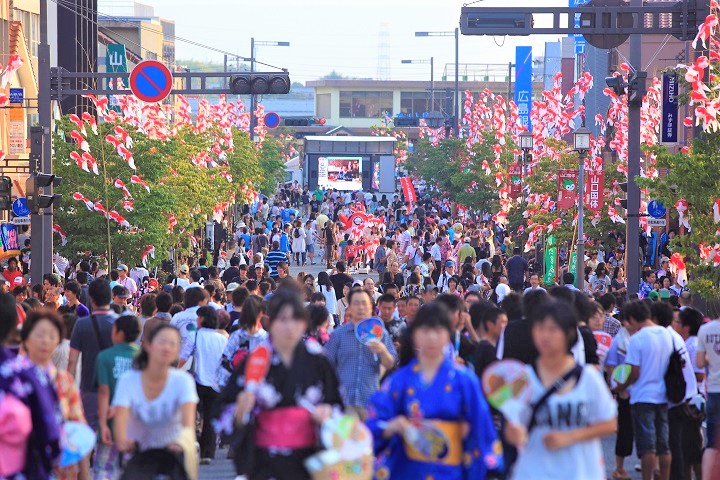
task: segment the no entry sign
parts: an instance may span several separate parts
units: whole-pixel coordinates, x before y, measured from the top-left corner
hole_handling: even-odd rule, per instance
[[[163,63],[153,60],[145,60],[136,65],[133,69],[130,76],[130,89],[134,95],[144,102],[153,103],[159,102],[165,99],[170,93],[172,89],[172,75],[169,69]]]

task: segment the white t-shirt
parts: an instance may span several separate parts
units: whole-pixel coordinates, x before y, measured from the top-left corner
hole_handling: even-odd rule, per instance
[[[697,354],[698,336],[689,336],[685,341],[685,345],[692,367],[694,374],[705,374],[706,372],[705,368],[697,368]],[[698,385],[698,391],[703,394],[707,393],[706,392],[706,378]]]
[[[697,353],[706,353],[708,364],[707,370],[708,372],[706,383],[708,393],[720,393],[720,321],[712,321],[701,326],[698,333]]]
[[[669,361],[670,355],[673,349],[672,342],[672,337],[666,329],[656,325],[642,328],[630,337],[626,356],[625,363],[639,367],[639,376],[635,383],[629,388],[631,404],[642,403],[647,403],[659,405],[668,403],[664,377]]]
[[[189,279],[177,277],[173,282],[174,287],[175,286],[181,286],[184,290],[188,289],[191,283]]]
[[[215,374],[223,352],[228,341],[226,337],[212,329],[206,328],[201,328],[197,331],[195,342],[186,344],[184,349],[180,352],[180,358],[186,360],[193,355],[193,349],[195,349],[194,359],[196,372],[195,377],[196,382],[201,385],[213,388],[219,392],[219,387],[216,383],[215,378]]]
[[[500,283],[495,287],[495,292],[497,296],[497,301],[498,303],[502,302],[505,297],[506,296],[511,292],[511,288],[507,285],[502,283]]]
[[[689,353],[684,340],[670,325],[666,329],[672,334],[674,349],[678,350],[684,361],[683,370],[683,374],[686,384],[686,391],[684,399],[688,400],[698,392],[697,383],[693,366]],[[671,407],[678,404],[670,404]]]
[[[148,400],[143,393],[141,371],[133,369],[122,374],[117,383],[113,400],[113,406],[126,407],[130,410],[127,435],[129,439],[136,442],[141,450],[156,448],[164,448],[175,441],[182,431],[181,406],[187,403],[199,403],[195,383],[190,375],[180,370],[171,367],[165,387],[158,397],[152,400]]]
[[[585,366],[578,382],[570,392],[552,395],[536,414],[536,425],[529,434],[528,443],[520,454],[513,473],[513,479],[553,480],[568,478],[568,472],[572,472],[572,478],[587,480],[604,480],[606,476],[603,452],[600,438],[577,443],[562,449],[551,451],[544,446],[543,439],[549,431],[570,431],[616,418],[617,412],[617,405],[599,372],[592,366]],[[543,395],[547,389],[540,381],[532,367],[527,367],[532,393],[532,402],[537,402]],[[524,424],[528,424],[530,420],[530,409],[528,408],[525,415]]]

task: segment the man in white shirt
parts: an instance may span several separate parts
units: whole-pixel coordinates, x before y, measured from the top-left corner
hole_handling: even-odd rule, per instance
[[[497,298],[497,303],[500,304],[503,300],[511,291],[511,289],[508,283],[508,278],[504,275],[499,276],[499,282],[495,289],[495,291]]]
[[[424,253],[423,247],[419,245],[419,236],[413,236],[410,243],[405,250],[405,255],[404,259],[406,263],[412,262],[415,266],[419,266],[422,262],[423,253]]]
[[[446,293],[448,289],[448,283],[450,279],[454,276],[455,272],[455,262],[451,260],[447,260],[445,263],[445,270],[439,277],[437,284],[438,289],[442,293]]]
[[[707,394],[706,411],[707,433],[707,447],[704,452],[702,462],[703,472],[711,472],[718,456],[717,441],[717,434],[720,423],[720,318],[700,326],[697,337],[698,337],[696,361],[699,368],[707,368]]]
[[[185,291],[184,300],[184,304],[185,310],[174,315],[170,323],[173,326],[179,329],[181,336],[181,351],[187,351],[192,348],[194,342],[197,329],[197,311],[200,307],[208,305],[209,299],[209,294],[204,288],[193,288]]]
[[[666,480],[670,479],[671,456],[669,442],[668,400],[664,377],[668,364],[670,355],[673,351],[673,338],[665,328],[655,324],[651,319],[651,311],[642,301],[633,301],[626,304],[623,309],[626,320],[633,329],[637,328],[637,332],[630,337],[625,363],[631,365],[632,370],[626,383],[618,386],[616,390],[622,392],[629,388],[634,429],[636,450],[641,461],[643,479],[652,479],[656,464],[660,465],[660,479]]]
[[[174,279],[173,284],[175,286],[179,286],[183,287],[183,289],[187,290],[191,283],[190,279],[188,277],[189,269],[188,265],[184,264],[180,266],[178,276]]]
[[[129,294],[133,296],[137,293],[138,289],[136,282],[128,276],[128,267],[124,264],[119,264],[117,268],[119,276],[117,281],[119,285],[121,285],[126,288]]]
[[[523,294],[536,290],[539,290],[545,292],[546,290],[542,287],[540,285],[540,279],[538,273],[534,273],[530,275],[529,279],[530,287],[526,288],[523,292]]]

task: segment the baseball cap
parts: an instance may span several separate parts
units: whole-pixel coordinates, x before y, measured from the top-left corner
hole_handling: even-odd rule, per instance
[[[445,267],[453,267],[455,266],[455,262],[451,260],[447,260],[445,263]]]
[[[649,292],[648,297],[649,298],[654,301],[657,301],[659,298],[659,293],[656,291],[654,290]]]
[[[425,292],[432,291],[439,291],[439,289],[437,285],[431,284],[429,284],[425,286],[424,290]]]
[[[29,408],[13,395],[5,395],[0,403],[0,449],[3,453],[0,457],[0,475],[4,476],[13,474],[22,470],[25,464],[27,440],[32,430],[32,420]]]
[[[184,264],[179,267],[179,271],[182,273],[187,273],[189,272],[189,268],[188,265]]]
[[[155,278],[150,278],[148,282],[148,287],[153,289],[157,289],[159,286],[158,280]]]
[[[120,264],[117,266],[117,270],[120,271],[128,271],[128,267],[124,264]]]
[[[240,285],[239,284],[235,282],[231,282],[228,286],[227,285],[226,292],[232,292],[237,289]]]
[[[121,285],[118,285],[113,288],[113,296],[116,296],[120,298],[131,298],[131,296],[128,291],[125,287]]]
[[[664,256],[663,256],[660,261],[661,264],[667,262],[671,261],[670,260],[668,257]]]
[[[264,265],[261,263],[256,263],[254,267],[255,269],[260,268],[264,268]]]

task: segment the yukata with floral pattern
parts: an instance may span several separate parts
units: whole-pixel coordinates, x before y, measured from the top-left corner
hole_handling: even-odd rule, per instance
[[[327,404],[342,407],[338,378],[330,363],[322,354],[322,348],[315,342],[299,342],[293,356],[292,364],[289,368],[284,365],[277,354],[273,352],[271,364],[265,380],[256,391],[256,405],[251,422],[246,426],[237,426],[234,416],[236,398],[245,388],[244,375],[246,359],[235,370],[221,394],[217,404],[222,409],[215,425],[217,430],[226,435],[234,435],[231,448],[235,450],[235,462],[237,473],[253,479],[300,480],[311,478],[303,465],[305,459],[318,451],[317,427],[311,423],[310,415],[305,405]],[[303,446],[294,448],[292,443]]]
[[[450,359],[444,359],[431,383],[425,383],[416,358],[391,375],[369,401],[367,424],[373,434],[376,454],[378,461],[375,478],[381,480],[391,478],[449,480],[484,480],[489,470],[498,471],[502,469],[502,450],[494,428],[490,410],[481,393],[477,377],[467,368],[457,365]],[[417,435],[421,438],[411,447],[398,434],[387,439],[382,436],[387,422],[400,415],[406,416],[412,424],[418,426]]]
[[[60,409],[64,420],[83,423],[87,423],[85,417],[82,403],[79,391],[74,383],[73,377],[67,371],[57,370],[55,373],[55,383],[58,395]],[[55,473],[57,480],[73,480],[77,479],[80,472],[80,464],[76,464],[65,467],[55,467]]]
[[[14,396],[26,405],[31,412],[32,430],[28,439],[25,467],[22,472],[6,477],[0,477],[0,480],[45,480],[51,478],[53,468],[60,455],[60,441],[62,418],[55,388],[44,370],[38,367],[25,357],[16,355],[16,353],[7,348],[0,347],[0,395],[9,394]]]

